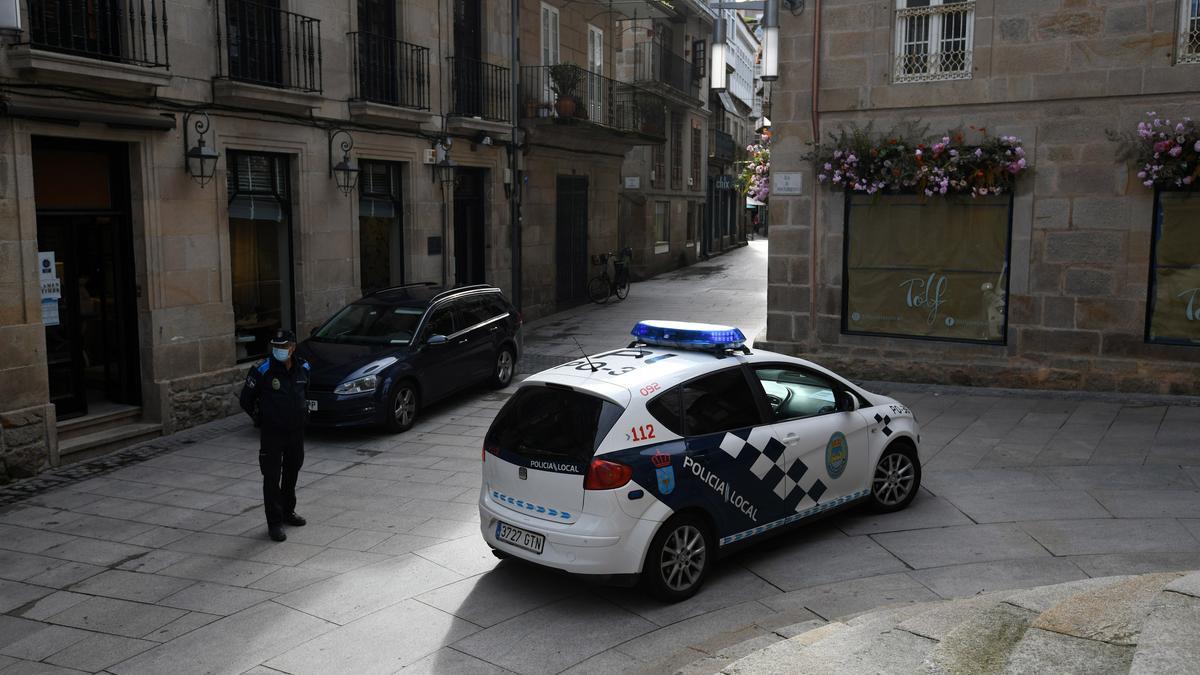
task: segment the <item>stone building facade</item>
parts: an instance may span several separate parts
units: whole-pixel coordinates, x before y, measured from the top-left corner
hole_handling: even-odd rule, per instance
[[[1200,395],[1200,322],[1185,298],[1188,265],[1200,265],[1200,194],[1148,188],[1105,132],[1133,130],[1150,110],[1175,121],[1200,115],[1200,11],[1188,0],[978,0],[959,3],[898,0],[828,0],[782,14],[780,78],[772,90],[773,141],[768,345],[844,369],[855,377],[980,385]],[[977,200],[887,194],[849,197],[818,183],[813,164],[803,159],[813,142],[856,124],[882,134],[911,122],[926,125],[935,139],[948,130],[1020,137],[1032,171],[1018,178],[1014,195]],[[984,304],[961,310],[977,318],[953,324],[948,315],[922,328],[933,304],[949,308],[953,292]],[[895,242],[892,253],[866,236],[895,226],[921,242]],[[965,280],[955,262],[989,246],[997,253]],[[869,290],[880,318],[892,328],[866,327],[870,319],[852,304]],[[799,179],[800,189],[780,194],[780,172]],[[864,272],[872,255],[886,271],[873,277]],[[944,296],[930,281],[949,276]],[[1169,318],[1169,336],[1154,328]],[[900,217],[904,207],[922,218]]]

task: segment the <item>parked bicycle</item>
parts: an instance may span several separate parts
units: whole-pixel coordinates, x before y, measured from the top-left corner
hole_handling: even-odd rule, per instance
[[[632,256],[632,249],[627,247],[622,249],[619,257],[611,252],[592,256],[593,265],[601,267],[601,273],[590,280],[588,288],[589,296],[594,303],[605,304],[612,295],[616,295],[619,300],[623,300],[628,296],[630,283],[629,278],[629,267]],[[608,274],[611,260],[613,271],[612,275]]]

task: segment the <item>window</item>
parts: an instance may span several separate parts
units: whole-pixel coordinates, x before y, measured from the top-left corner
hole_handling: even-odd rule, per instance
[[[837,390],[829,379],[811,372],[788,367],[764,367],[754,370],[774,415],[774,421],[779,422],[835,412],[837,408]]]
[[[701,158],[701,131],[699,121],[693,121],[691,137],[691,161],[689,183],[690,188],[697,191],[701,189],[701,173],[702,169]]]
[[[653,188],[660,188],[664,185],[666,180],[665,169],[665,144],[658,144],[653,146],[652,151],[652,161],[651,184]]]
[[[1147,312],[1146,340],[1150,342],[1185,345],[1200,345],[1200,193],[1160,191],[1156,197],[1153,244]]]
[[[701,79],[707,74],[707,66],[706,43],[703,39],[692,42],[692,58],[693,74],[696,79]]]
[[[376,290],[404,282],[404,252],[401,216],[400,165],[396,163],[363,160],[361,164],[359,188],[359,223],[361,288],[364,295]]]
[[[690,246],[694,245],[699,227],[700,217],[701,219],[703,205],[693,202],[688,202],[688,217],[686,227],[685,245]]]
[[[528,458],[568,461],[577,464],[578,473],[583,473],[594,452],[623,412],[621,407],[598,398],[564,388],[534,386],[520,389],[501,409],[485,440],[487,446]]]
[[[541,3],[541,66],[555,65],[559,63],[560,53],[559,26],[559,9]]]
[[[447,336],[452,335],[455,331],[455,324],[453,314],[450,307],[444,307],[435,311],[430,317],[428,327],[425,333],[426,338],[433,335],[440,335]]]
[[[717,372],[686,384],[681,388],[681,400],[679,404],[683,414],[686,436],[697,436],[734,430],[758,425],[762,423],[755,398],[741,368],[737,367]]]
[[[894,77],[895,82],[915,82],[941,80],[966,79],[971,78],[974,10],[975,0],[897,0],[895,44],[896,62]]]
[[[670,185],[672,190],[681,190],[683,178],[683,145],[684,139],[682,118],[678,115],[672,114],[671,119],[671,170]]]
[[[670,237],[670,203],[666,201],[655,201],[655,230],[656,238],[655,253],[665,253],[669,252]]]
[[[320,342],[367,345],[409,344],[424,312],[421,308],[405,307],[389,307],[384,305],[369,303],[355,303],[344,308],[313,335],[313,340]]]
[[[844,244],[844,262],[842,328],[845,333],[915,337],[1004,344],[1006,339],[1011,197],[999,197],[925,200],[913,195],[852,195],[847,198]]]
[[[1177,62],[1182,63],[1200,63],[1200,0],[1181,0],[1181,9],[1179,43]]]
[[[234,310],[236,355],[239,361],[259,358],[269,353],[269,337],[280,328],[293,329],[292,249],[288,179],[289,166],[287,157],[262,153],[246,153],[231,151],[228,162],[227,182],[231,257],[231,283]]]

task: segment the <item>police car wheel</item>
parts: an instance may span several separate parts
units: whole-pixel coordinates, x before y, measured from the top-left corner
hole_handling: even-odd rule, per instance
[[[659,530],[651,544],[643,571],[642,579],[652,594],[664,601],[675,602],[689,598],[699,590],[712,563],[714,552],[706,523],[699,518],[688,514],[683,514],[668,520]]]
[[[498,352],[491,379],[491,383],[494,388],[501,389],[507,386],[511,383],[515,370],[515,359],[512,350],[506,347]]]
[[[419,396],[411,382],[401,382],[395,388],[389,402],[389,414],[387,420],[387,427],[394,432],[401,432],[406,431],[414,425],[417,418],[419,407]]]
[[[871,502],[876,512],[892,512],[906,508],[914,499],[920,486],[921,470],[916,451],[911,446],[894,444],[886,450],[876,466],[872,479]]]

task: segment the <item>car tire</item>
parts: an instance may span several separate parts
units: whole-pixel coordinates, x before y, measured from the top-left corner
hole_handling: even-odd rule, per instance
[[[397,433],[406,431],[414,425],[417,419],[420,407],[419,396],[415,383],[409,380],[405,380],[397,383],[388,399],[388,404],[386,424],[388,430]]]
[[[511,382],[515,373],[516,361],[515,355],[511,347],[506,346],[499,349],[492,371],[490,382],[491,386],[496,389],[502,389],[508,386]]]
[[[907,507],[917,495],[921,481],[921,468],[916,449],[906,442],[894,443],[886,449],[872,473],[870,502],[874,511],[882,513],[898,511]]]
[[[671,518],[661,526],[650,544],[641,577],[642,583],[651,594],[665,602],[678,602],[693,596],[701,587],[714,561],[715,549],[708,524],[696,515],[684,513]]]

